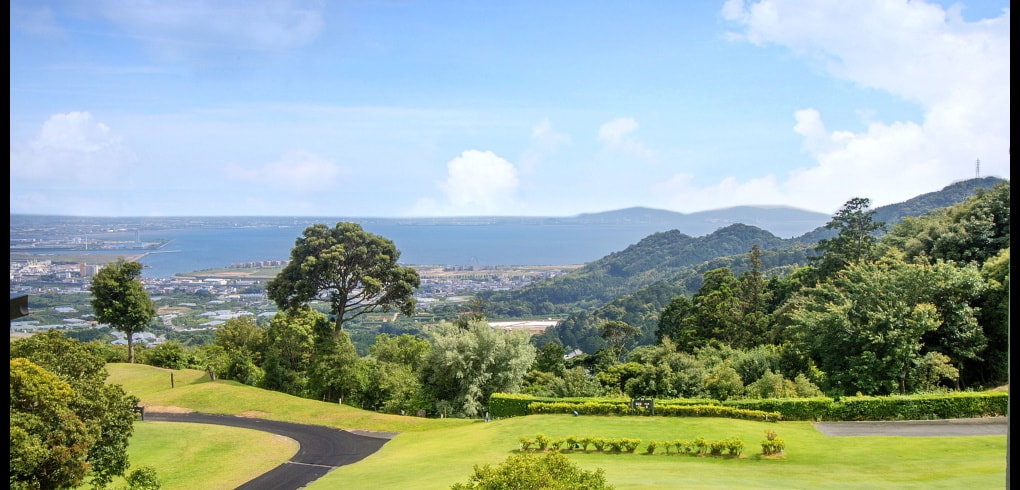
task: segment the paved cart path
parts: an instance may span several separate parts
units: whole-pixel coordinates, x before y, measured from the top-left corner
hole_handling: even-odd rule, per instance
[[[290,460],[262,475],[247,482],[238,488],[248,490],[275,490],[300,489],[338,467],[355,463],[374,453],[396,434],[389,433],[372,434],[351,432],[327,427],[275,421],[255,418],[196,413],[147,412],[143,415],[146,421],[205,423],[259,430],[291,438],[299,442],[299,450]]]
[[[940,436],[1007,435],[1008,427],[1008,417],[989,417],[984,418],[913,421],[867,421],[814,423],[815,427],[824,434],[830,436],[921,436],[925,437]]]

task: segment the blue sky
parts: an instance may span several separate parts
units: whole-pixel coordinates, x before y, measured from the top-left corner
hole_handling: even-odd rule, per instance
[[[786,0],[695,2],[658,1],[468,2],[426,1],[11,1],[10,12],[10,213],[98,216],[194,216],[235,215],[362,217],[506,215],[563,216],[641,206],[688,213],[740,205],[783,205],[831,214],[853,197],[870,198],[874,206],[896,203],[978,175],[1009,178],[1010,29],[1008,1],[965,2]]]

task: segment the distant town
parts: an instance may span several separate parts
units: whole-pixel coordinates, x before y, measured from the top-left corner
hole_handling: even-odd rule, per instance
[[[286,265],[286,261],[268,260],[232,264],[222,269],[202,271],[165,278],[141,278],[154,302],[173,295],[201,294],[209,300],[203,305],[191,303],[162,306],[159,313],[161,322],[169,330],[212,329],[229,319],[245,315],[272,315],[276,308],[265,295],[265,283]],[[466,302],[479,291],[520,289],[534,282],[563,274],[579,266],[415,266],[422,283],[415,296],[420,311],[428,311],[433,305]],[[20,259],[10,261],[10,294],[15,295],[88,295],[89,280],[102,268],[103,264],[53,262],[48,259]],[[43,323],[30,317],[10,323],[12,335],[54,328],[91,328],[96,324],[71,304],[52,306],[51,316],[60,317],[60,323]],[[558,322],[546,319],[492,322],[493,328],[522,329],[536,334]],[[200,309],[207,320],[197,325],[179,325],[175,323],[183,310]],[[159,336],[148,333],[136,339],[143,343],[159,343],[164,340]],[[121,337],[114,342],[124,342]]]

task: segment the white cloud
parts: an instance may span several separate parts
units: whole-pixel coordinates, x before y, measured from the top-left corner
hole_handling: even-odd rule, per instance
[[[637,121],[630,117],[622,117],[608,121],[600,126],[597,139],[612,151],[636,157],[646,161],[655,161],[655,156],[653,152],[644,146],[644,144],[631,135],[639,128]]]
[[[50,187],[130,187],[132,183],[132,171],[136,159],[134,154],[108,126],[95,120],[89,112],[71,112],[52,115],[29,142],[20,142],[11,136],[10,161],[11,185],[28,187],[44,183]]]
[[[428,200],[419,201],[418,210],[424,210],[428,208],[441,214],[482,215],[512,211],[509,207],[515,202],[519,181],[514,165],[490,151],[468,150],[447,163],[447,178],[439,186],[445,197],[446,201],[440,205]]]
[[[520,159],[519,168],[522,175],[529,175],[536,171],[546,158],[555,153],[561,148],[572,143],[570,135],[556,131],[549,120],[545,119],[537,124],[532,128],[530,144],[523,154]]]
[[[287,50],[305,46],[315,41],[325,29],[324,2],[320,0],[274,0],[254,2],[225,0],[188,0],[168,2],[156,0],[129,1],[121,0],[106,0],[97,4],[100,14],[130,34],[141,39],[160,50],[163,54],[180,55],[205,51],[241,50],[270,51]]]
[[[237,181],[255,183],[278,189],[294,191],[315,191],[328,190],[337,186],[339,177],[344,172],[338,165],[327,159],[313,153],[301,150],[293,150],[285,154],[277,161],[268,163],[260,167],[251,169],[235,164],[228,164],[225,168],[225,172],[228,179]]]
[[[850,197],[868,197],[874,205],[892,204],[942,187],[953,181],[973,177],[975,160],[981,159],[983,174],[1009,178],[1009,9],[998,18],[966,23],[955,11],[921,1],[819,2],[809,5],[793,0],[765,0],[757,2],[729,1],[723,6],[722,16],[741,25],[744,30],[731,36],[759,45],[779,45],[821,63],[829,74],[865,88],[880,90],[916,104],[923,110],[923,121],[870,121],[863,132],[826,130],[821,113],[811,107],[796,111],[794,131],[804,137],[803,150],[813,158],[816,165],[793,172],[780,186],[785,196],[778,201],[798,205],[813,202],[827,203],[833,211]],[[857,195],[859,189],[867,189],[868,195]]]
[[[731,177],[709,186],[694,185],[693,175],[686,173],[678,173],[662,183],[653,185],[652,191],[664,203],[663,207],[682,212],[696,212],[709,208],[714,209],[747,205],[770,205],[780,202],[786,203],[786,198],[774,176],[772,175],[740,182]],[[710,203],[707,207],[703,203]]]

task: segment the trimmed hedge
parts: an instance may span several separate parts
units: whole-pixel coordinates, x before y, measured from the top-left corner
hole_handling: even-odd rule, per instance
[[[811,421],[819,421],[828,415],[836,403],[834,399],[826,397],[813,397],[811,398],[781,398],[759,399],[745,399],[729,400],[722,402],[724,406],[749,410],[755,410],[767,412],[776,412],[781,413],[784,420]]]
[[[699,399],[654,400],[654,415],[671,416],[709,416],[765,420],[845,421],[925,420],[1005,416],[1010,394],[1004,391],[975,392],[875,397],[867,396],[847,397],[837,400],[827,397],[772,399],[742,399],[722,401]],[[619,415],[648,414],[647,410],[630,408],[630,398],[554,398],[515,394],[495,393],[490,398],[489,410],[492,417],[500,418],[542,413],[574,413],[589,415]]]
[[[826,415],[826,420],[843,421],[931,420],[965,418],[976,418],[1006,415],[1009,397],[1008,392],[998,391],[990,392],[964,392],[956,393],[875,397],[863,396],[842,398]]]

